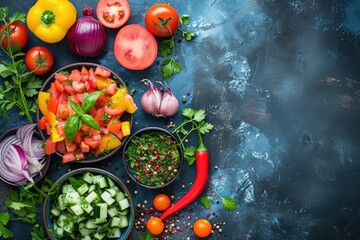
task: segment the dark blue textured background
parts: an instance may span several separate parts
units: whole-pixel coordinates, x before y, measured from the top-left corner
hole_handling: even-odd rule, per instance
[[[181,13],[190,14],[192,23],[189,28],[199,34],[193,42],[176,43],[176,57],[183,67],[181,73],[166,80],[179,100],[188,92],[187,101],[181,107],[206,108],[208,119],[216,128],[204,139],[211,155],[211,181],[204,193],[211,194],[211,189],[216,188],[221,194],[231,196],[237,200],[238,206],[234,212],[222,210],[221,205],[213,204],[211,210],[206,210],[198,201],[191,206],[193,220],[188,220],[188,212],[179,222],[192,223],[196,217],[209,219],[212,223],[225,222],[220,235],[217,230],[210,239],[360,239],[360,161],[359,156],[360,136],[360,73],[359,68],[360,2],[356,0],[243,0],[231,1],[209,0],[179,1],[167,1]],[[145,71],[129,71],[118,65],[113,54],[113,40],[118,30],[107,29],[108,41],[106,52],[96,58],[86,60],[104,65],[119,74],[130,88],[136,88],[135,101],[140,106],[139,98],[148,89],[140,83],[140,79],[162,80],[160,66],[155,64]],[[57,44],[46,44],[31,35],[27,48],[37,45],[44,45],[50,48],[55,56],[55,70],[65,65],[85,60],[73,55],[68,48],[65,40]],[[176,197],[182,196],[188,189],[195,176],[193,167],[185,166],[180,178],[165,192],[174,193]],[[141,109],[135,113],[134,131],[146,126],[158,126],[166,128],[169,119],[156,119],[143,113]],[[158,1],[130,0],[132,13],[129,22],[143,24],[145,10]],[[106,162],[95,165],[115,173],[122,181],[127,179],[121,167],[121,151],[111,159],[111,166]],[[26,12],[36,1],[22,1],[2,0],[0,6],[10,6],[10,11]],[[130,183],[130,191],[138,190],[139,194],[134,195],[136,204],[151,199],[156,192],[146,190]],[[71,165],[59,166],[59,160],[54,156],[50,176],[55,179],[70,168],[76,168],[83,165]],[[0,132],[27,122],[12,111],[12,121],[0,119]],[[189,227],[171,236],[168,239],[196,239]],[[80,9],[86,4],[95,8],[97,0],[82,1],[73,1],[80,17]],[[12,229],[16,231],[16,239],[27,239],[21,231],[22,225],[13,224]],[[7,192],[6,186],[0,182],[1,197]],[[182,119],[178,113],[173,120],[178,124]],[[133,236],[139,240],[139,232],[134,229]]]

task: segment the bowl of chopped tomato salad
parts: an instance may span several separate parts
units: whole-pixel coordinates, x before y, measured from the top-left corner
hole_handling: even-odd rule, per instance
[[[138,109],[125,84],[122,79],[111,70],[98,64],[85,63],[76,63],[63,67],[51,75],[44,83],[38,94],[38,102],[37,119],[42,137],[45,141],[44,151],[48,155],[55,153],[62,157],[62,162],[65,163],[76,161],[80,163],[89,163],[101,161],[113,155],[123,144],[130,134],[133,120],[133,113]]]

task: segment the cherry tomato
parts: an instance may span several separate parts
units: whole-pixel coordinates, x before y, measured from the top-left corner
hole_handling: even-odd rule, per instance
[[[164,228],[164,224],[160,218],[156,217],[152,217],[147,221],[146,226],[148,230],[151,234],[156,235],[160,234],[163,230]]]
[[[208,220],[204,219],[198,219],[194,224],[193,228],[195,235],[199,237],[204,238],[210,235],[212,230],[212,226],[210,222]]]
[[[38,75],[42,75],[47,73],[52,69],[54,62],[54,58],[52,53],[48,48],[41,46],[37,46],[32,48],[26,53],[25,58],[25,64],[28,70],[30,71],[34,71],[34,74]]]
[[[128,20],[130,16],[130,6],[128,2],[128,0],[100,0],[97,5],[96,10],[97,17],[100,22],[105,26],[111,28],[118,28],[125,24]]]
[[[163,211],[167,209],[170,206],[171,202],[169,197],[165,194],[158,194],[154,197],[153,202],[153,204],[155,208],[159,211]]]
[[[153,34],[160,37],[165,37],[173,35],[176,31],[179,25],[179,16],[177,12],[174,8],[167,4],[160,3],[154,5],[146,12],[145,17],[145,23],[148,30]]]
[[[28,41],[28,32],[26,28],[22,23],[18,22],[14,22],[12,23],[11,23],[9,28],[10,32],[13,32],[10,35],[10,39],[13,46],[16,45],[20,46],[19,47],[19,48],[15,50],[19,51],[24,48]],[[2,42],[2,46],[5,50],[7,48],[8,44],[8,40],[6,37]],[[7,24],[3,24],[0,28],[0,32],[1,32],[5,29],[6,25]],[[4,34],[0,34],[0,39],[2,39],[3,35]]]
[[[157,43],[155,37],[145,28],[140,25],[136,24],[131,24],[125,26],[120,30],[116,36],[114,43],[114,53],[117,60],[123,67],[133,70],[141,70],[146,68],[153,64],[156,58],[158,49]]]

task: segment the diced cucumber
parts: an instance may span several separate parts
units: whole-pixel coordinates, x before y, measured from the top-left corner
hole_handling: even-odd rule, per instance
[[[88,191],[89,192],[95,191],[96,187],[96,185],[90,185]]]
[[[77,204],[80,203],[80,195],[77,191],[73,191],[71,192],[67,192],[65,198],[65,202],[71,205],[73,204]]]
[[[121,190],[115,185],[111,188],[117,192],[119,192]]]
[[[122,211],[130,207],[130,203],[128,199],[126,198],[124,199],[122,199],[122,200],[118,202],[120,206],[120,208]]]
[[[95,230],[97,229],[90,229],[86,228],[84,223],[80,223],[78,228],[81,235],[82,236],[88,236],[97,231]]]
[[[101,175],[101,179],[100,177],[97,181],[97,183],[100,188],[104,188],[108,187],[107,180],[106,182],[106,177],[102,176]]]
[[[126,209],[122,211],[119,211],[118,214],[121,215],[127,215],[129,212],[129,208]]]
[[[70,221],[68,221],[65,225],[64,223],[64,228],[63,226],[64,231],[71,234],[74,230],[74,222]]]
[[[84,184],[80,186],[80,187],[76,189],[78,191],[80,195],[84,195],[87,191],[88,193],[89,188],[87,183],[84,183]]]
[[[121,219],[119,226],[120,228],[124,228],[128,226],[129,223],[128,220],[127,216],[121,215],[119,216]]]
[[[94,206],[94,217],[97,218],[107,218],[107,204],[105,203],[99,203]]]
[[[111,197],[115,197],[117,193],[118,192],[113,189],[113,188],[110,188],[106,189],[107,193],[108,191]]]
[[[61,211],[66,209],[67,205],[65,200],[66,194],[60,194],[58,197],[58,207]]]
[[[121,218],[117,217],[113,217],[110,224],[111,227],[119,227],[120,226]]]
[[[65,224],[67,224],[70,220],[63,214],[61,214],[57,219],[56,223],[59,227],[63,228]]]
[[[77,216],[81,215],[85,212],[84,211],[81,205],[75,204],[77,205],[74,205],[70,206],[71,211]]]
[[[92,173],[88,172],[86,172],[83,176],[83,180],[88,183],[91,184],[93,183],[93,179],[94,177]]]
[[[84,236],[79,240],[91,240],[91,237],[89,236]]]
[[[85,199],[88,203],[92,203],[93,201],[98,199],[99,198],[97,194],[93,191],[89,193],[85,198]]]
[[[51,214],[55,216],[60,216],[61,212],[60,211],[56,206],[55,208],[51,209]]]
[[[63,237],[64,233],[64,232],[63,228],[59,227],[55,222],[53,225],[55,235],[59,238]]]
[[[95,224],[99,224],[106,223],[107,222],[107,218],[96,218],[94,221]]]
[[[113,217],[117,215],[119,211],[118,211],[117,207],[112,207],[108,209],[108,215],[111,217]]]
[[[81,206],[83,210],[89,214],[93,211],[93,208],[85,199],[80,202],[80,206]]]
[[[119,193],[118,191],[115,198],[117,202],[121,201],[121,200],[125,199],[125,194],[123,192],[119,191]]]
[[[78,216],[75,220],[76,223],[80,223],[87,219],[87,216],[86,218],[85,214]]]
[[[121,230],[118,228],[112,228],[110,229],[109,230],[109,231],[107,235],[107,238],[120,238],[121,234]]]
[[[108,191],[104,191],[100,196],[108,205],[112,205],[115,201],[115,199],[111,197],[111,195]]]
[[[98,240],[100,240],[106,237],[106,233],[101,233],[97,232],[94,234],[94,238]]]
[[[113,180],[108,177],[106,178],[109,186],[111,189],[114,185],[115,187],[115,184]]]
[[[62,193],[67,193],[68,192],[75,191],[74,187],[70,184],[64,184],[62,187]]]
[[[99,227],[94,223],[94,219],[90,219],[85,223],[85,227],[88,229],[96,229]]]

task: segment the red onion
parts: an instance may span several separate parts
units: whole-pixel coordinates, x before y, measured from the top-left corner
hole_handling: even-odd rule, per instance
[[[107,35],[105,30],[102,24],[97,20],[93,17],[94,11],[89,6],[85,6],[82,12],[84,17],[78,19],[73,26],[69,29],[67,37],[69,46],[71,51],[75,54],[84,57],[94,57],[100,54],[104,50],[106,43]]]

